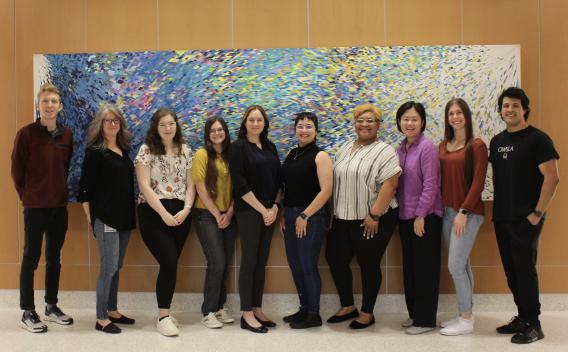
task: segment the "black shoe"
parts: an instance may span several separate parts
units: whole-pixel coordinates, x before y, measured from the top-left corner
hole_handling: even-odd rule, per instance
[[[256,328],[258,327],[254,327],[248,324],[244,318],[245,317],[241,317],[241,328],[256,333],[267,333],[268,331],[269,330],[265,327],[263,326]]]
[[[290,322],[290,328],[295,329],[303,329],[322,326],[322,320],[319,314],[315,313],[306,313],[306,317],[302,320],[298,320]]]
[[[370,323],[361,323],[356,320],[354,320],[350,323],[349,328],[358,330],[359,329],[364,329],[376,323],[375,322],[374,315],[369,322]]]
[[[521,332],[525,327],[526,326],[526,322],[521,318],[518,316],[514,316],[508,324],[503,325],[496,328],[497,333],[502,334],[513,334]]]
[[[511,342],[517,344],[527,344],[543,339],[544,335],[541,327],[536,326],[526,322],[524,329],[520,332],[516,333],[511,339]]]
[[[343,322],[351,319],[356,318],[360,315],[357,309],[354,309],[353,311],[347,314],[343,315],[334,315],[327,320],[327,323],[331,323],[330,324]]]
[[[270,320],[262,320],[259,318],[255,316],[256,319],[261,323],[263,327],[268,328],[272,328],[277,326],[278,325],[274,322]]]
[[[35,311],[36,310],[25,310],[22,316],[21,323],[21,327],[31,332],[36,333],[43,333],[47,331],[47,327],[41,320]]]
[[[121,329],[112,322],[108,324],[105,326],[103,326],[97,321],[95,325],[95,328],[96,330],[111,334],[117,334],[121,333]]]
[[[301,307],[300,307],[298,311],[296,313],[283,317],[283,321],[286,323],[291,323],[296,321],[302,321],[307,315],[307,311],[305,308]]]
[[[122,324],[127,325],[132,325],[135,323],[135,319],[130,318],[125,316],[126,315],[121,315],[121,317],[120,318],[116,318],[109,316],[109,320],[114,323]]]
[[[61,310],[58,306],[54,305],[46,305],[45,310],[45,320],[48,321],[54,322],[61,325],[70,325],[74,323],[73,318],[72,318],[61,311]]]

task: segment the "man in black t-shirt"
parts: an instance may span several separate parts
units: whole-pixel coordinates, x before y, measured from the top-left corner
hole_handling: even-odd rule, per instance
[[[505,90],[498,99],[498,106],[501,117],[508,127],[490,141],[490,159],[493,169],[494,196],[493,219],[498,245],[509,288],[512,292],[519,313],[508,324],[498,327],[497,332],[503,334],[514,334],[510,342],[526,344],[542,339],[544,335],[539,321],[540,309],[538,279],[536,266],[539,237],[544,223],[545,213],[555,193],[559,180],[557,162],[559,156],[549,136],[526,122],[530,111],[528,98],[521,88],[512,87]]]

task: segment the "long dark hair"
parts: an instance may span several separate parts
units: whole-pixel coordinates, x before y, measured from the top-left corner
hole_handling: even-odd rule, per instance
[[[473,142],[474,138],[472,122],[472,113],[467,103],[461,98],[454,98],[448,102],[445,107],[445,128],[444,137],[446,143],[455,138],[454,130],[449,123],[449,110],[453,105],[457,105],[462,111],[465,118],[466,142],[464,147],[465,151],[465,160],[464,175],[467,188],[470,189],[473,179],[474,168],[473,147]]]
[[[182,146],[185,142],[182,133],[181,127],[179,123],[179,120],[176,114],[173,110],[166,108],[159,108],[152,116],[150,122],[150,126],[146,134],[145,143],[148,147],[151,153],[155,155],[164,155],[166,152],[164,145],[158,132],[158,126],[161,118],[171,114],[176,124],[176,132],[173,139],[174,144],[178,150],[178,155],[182,155]]]
[[[264,121],[264,126],[263,130],[260,135],[260,141],[262,145],[267,145],[268,141],[268,137],[269,121],[266,113],[263,107],[259,105],[251,105],[244,112],[239,131],[238,135],[238,139],[246,139],[247,132],[246,127],[246,121],[250,113],[255,110],[259,111],[263,117]]]
[[[222,150],[220,155],[224,162],[228,161],[230,142],[230,137],[228,127],[224,119],[218,116],[214,116],[206,119],[204,130],[204,149],[206,150],[208,158],[206,169],[205,184],[207,191],[210,197],[215,200],[217,195],[216,182],[217,184],[218,171],[215,165],[215,162],[218,155],[211,141],[210,134],[212,125],[216,122],[220,122],[225,134],[225,138],[222,143]]]

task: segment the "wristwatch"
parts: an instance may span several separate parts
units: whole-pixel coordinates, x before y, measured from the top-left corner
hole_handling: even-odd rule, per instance
[[[308,216],[303,212],[302,211],[299,215],[299,217],[306,221],[308,220],[309,216]]]
[[[531,212],[538,217],[541,218],[542,218],[544,214],[543,213],[543,212],[536,209]]]
[[[464,214],[462,215],[466,215],[470,212],[468,210],[461,208],[459,209],[459,213]]]
[[[371,213],[370,211],[369,214],[368,214],[371,219],[375,221],[379,221],[380,219],[380,215]]]

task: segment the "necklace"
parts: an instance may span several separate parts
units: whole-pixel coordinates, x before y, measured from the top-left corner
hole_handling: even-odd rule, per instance
[[[296,148],[296,153],[294,157],[293,158],[294,160],[298,160],[296,159],[303,154],[307,149],[305,147],[300,153],[300,149],[302,149],[298,146],[297,150]]]

